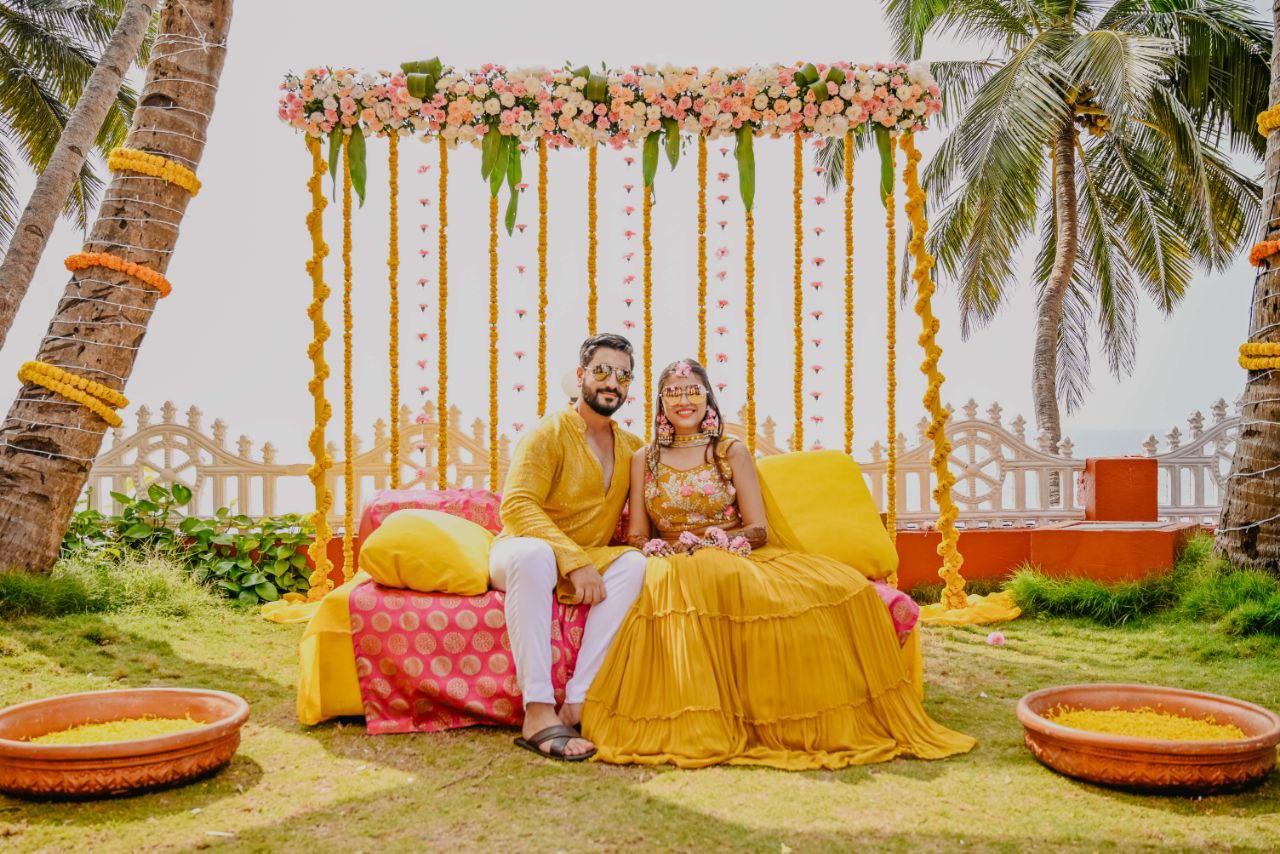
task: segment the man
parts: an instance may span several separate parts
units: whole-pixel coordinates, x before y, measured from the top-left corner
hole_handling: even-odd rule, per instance
[[[646,559],[635,549],[608,546],[629,493],[629,460],[644,442],[617,425],[611,417],[624,403],[635,365],[630,342],[616,334],[599,334],[586,340],[581,347],[577,375],[580,392],[576,404],[544,418],[517,446],[505,484],[501,512],[504,527],[490,554],[491,585],[506,592],[506,620],[525,708],[525,719],[518,745],[553,758],[580,762],[595,754],[595,747],[577,731],[586,693],[616,633],[643,586]],[[556,595],[563,602],[590,606],[574,674],[567,685],[564,706],[556,712],[551,675],[551,618]]]

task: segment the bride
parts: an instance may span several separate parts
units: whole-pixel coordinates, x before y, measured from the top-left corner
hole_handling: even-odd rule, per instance
[[[752,455],[743,444],[721,434],[722,418],[706,370],[693,359],[670,364],[660,375],[654,444],[641,449],[632,459],[628,542],[650,555],[644,588],[585,698],[583,733],[596,744],[601,761],[698,767],[720,763],[765,765],[785,769],[834,768],[889,760],[902,754],[932,760],[970,750],[975,740],[937,724],[926,715],[905,669],[890,616],[876,590],[857,569],[825,557],[791,552],[769,545],[764,506]]]

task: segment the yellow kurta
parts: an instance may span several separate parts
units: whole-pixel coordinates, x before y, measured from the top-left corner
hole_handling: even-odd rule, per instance
[[[609,545],[628,497],[631,456],[644,444],[640,438],[613,423],[614,463],[611,483],[605,488],[602,466],[586,442],[586,422],[574,408],[549,414],[518,443],[506,478],[500,512],[504,527],[497,538],[534,537],[547,541],[555,554],[561,579],[558,594],[562,602],[572,602],[572,586],[564,576],[581,566],[592,565],[602,571],[629,547]]]

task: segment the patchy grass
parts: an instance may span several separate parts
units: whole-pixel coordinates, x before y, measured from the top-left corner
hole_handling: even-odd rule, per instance
[[[161,616],[189,616],[206,612],[220,600],[209,588],[197,582],[186,568],[172,556],[162,551],[125,553],[117,562],[105,562],[84,557],[64,558],[48,573],[0,572],[0,616],[8,618],[20,616],[56,617],[70,614],[126,612],[151,614]]]
[[[0,845],[13,850],[132,851],[224,847],[234,850],[418,850],[490,847],[500,850],[737,849],[810,851],[871,846],[897,850],[970,848],[1013,851],[1112,848],[1270,848],[1280,819],[1280,775],[1249,793],[1198,799],[1141,796],[1102,789],[1055,775],[1030,758],[1012,711],[1019,697],[1037,687],[1081,681],[1140,681],[1230,694],[1280,709],[1280,651],[1271,637],[1235,638],[1205,623],[1152,623],[1110,628],[1055,618],[1026,618],[1002,627],[1008,645],[995,649],[984,642],[987,629],[926,629],[927,708],[935,717],[980,739],[974,753],[942,762],[899,761],[832,772],[785,773],[767,769],[727,768],[687,771],[551,763],[513,747],[507,730],[474,729],[434,735],[366,736],[361,722],[343,721],[302,729],[294,719],[295,650],[301,627],[267,624],[244,611],[215,603],[188,617],[126,611],[8,619],[0,623],[0,705],[66,692],[132,686],[183,685],[231,690],[249,699],[253,710],[241,749],[229,767],[210,779],[170,791],[86,804],[34,804],[0,797]]]

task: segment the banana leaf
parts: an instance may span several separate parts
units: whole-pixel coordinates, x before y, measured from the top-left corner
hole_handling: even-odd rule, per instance
[[[642,159],[642,165],[643,183],[646,188],[651,188],[656,174],[659,156],[660,133],[651,131],[645,138],[643,146]]]
[[[496,158],[492,170],[488,175],[491,195],[496,196],[506,175],[508,164],[509,145],[507,139],[515,140],[515,137],[503,138],[495,127],[486,134],[485,140],[491,134],[498,138],[496,145],[497,151]]]
[[[843,85],[846,79],[846,76],[843,70],[837,67],[833,66],[828,69],[825,79],[828,81],[836,83],[837,86]]]
[[[365,195],[367,175],[366,148],[366,141],[363,133],[359,125],[353,127],[350,138],[348,155],[352,184],[359,201],[359,206],[363,206]]]
[[[807,86],[818,80],[818,71],[812,63],[808,63],[795,73],[795,81],[798,85]]]
[[[339,166],[341,162],[341,151],[343,135],[342,126],[338,125],[329,133],[329,146],[328,163],[331,180],[334,189],[335,199],[338,180],[337,178]]]
[[[823,80],[819,80],[809,85],[808,89],[814,96],[816,103],[823,103],[829,96],[827,85],[827,81]]]
[[[506,176],[509,194],[508,202],[505,213],[505,226],[509,236],[513,233],[516,222],[519,195],[518,186],[522,179],[522,168],[518,137],[513,136],[508,138],[508,159]]]
[[[874,130],[877,148],[881,158],[881,182],[880,191],[882,203],[887,207],[889,196],[893,190],[895,177],[893,161],[890,146],[889,129],[883,126],[876,126]]]
[[[571,79],[575,77],[581,77],[589,80],[591,74],[589,66],[585,65],[570,70],[570,75]]]
[[[755,188],[755,162],[753,146],[754,135],[751,127],[745,124],[736,131],[737,142],[735,150],[735,157],[738,165],[740,193],[746,210],[751,211],[753,207]]]
[[[584,97],[588,100],[594,103],[603,103],[607,101],[608,95],[608,87],[607,78],[602,74],[589,74],[586,85],[584,88]]]
[[[429,74],[415,72],[406,75],[406,86],[410,95],[421,100],[426,100],[434,96],[436,89],[436,77]]]
[[[666,154],[672,169],[676,168],[680,155],[680,142],[679,123],[673,118],[663,118],[662,123],[665,135],[664,143]]]
[[[498,160],[499,150],[502,143],[501,137],[495,125],[490,124],[489,129],[481,139],[481,149],[482,153],[481,166],[481,172],[482,178],[488,179],[491,175]]]

